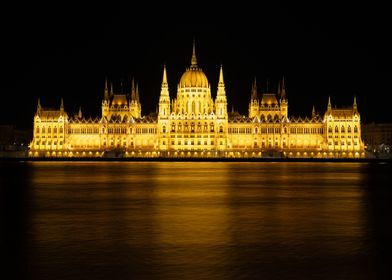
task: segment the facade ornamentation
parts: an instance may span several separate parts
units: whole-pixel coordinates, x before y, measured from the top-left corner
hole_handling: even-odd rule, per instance
[[[182,76],[178,84],[176,98],[170,98],[166,69],[164,65],[158,112],[143,117],[142,113],[138,85],[132,80],[131,94],[116,93],[106,79],[102,104],[102,116],[94,119],[83,118],[81,110],[73,117],[68,116],[64,108],[63,99],[59,109],[50,109],[42,108],[39,99],[34,120],[34,133],[29,155],[33,157],[204,157],[240,158],[245,157],[354,158],[364,157],[364,146],[361,139],[361,123],[355,96],[352,107],[346,108],[333,108],[329,97],[327,109],[322,117],[313,108],[312,116],[304,118],[288,116],[288,102],[284,79],[279,83],[277,92],[264,92],[259,97],[256,81],[253,82],[250,98],[248,117],[227,110],[227,101],[222,64],[220,68],[216,96],[212,97],[211,87],[206,76],[197,63],[194,44],[190,66]]]

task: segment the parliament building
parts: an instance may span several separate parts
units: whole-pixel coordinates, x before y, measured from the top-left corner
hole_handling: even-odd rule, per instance
[[[139,88],[133,81],[130,93],[116,92],[106,79],[103,96],[101,117],[84,119],[81,112],[71,117],[66,113],[62,99],[59,109],[42,108],[39,99],[34,119],[34,131],[29,152],[29,157],[125,157],[144,158],[148,157],[169,158],[257,158],[272,157],[305,158],[357,158],[364,157],[364,145],[361,139],[361,123],[355,97],[352,106],[345,108],[332,107],[330,97],[323,117],[316,113],[314,108],[311,116],[303,118],[288,116],[288,102],[284,80],[280,81],[277,92],[264,92],[259,95],[254,81],[250,95],[248,116],[233,112],[228,112],[223,70],[220,66],[216,97],[212,95],[211,86],[205,74],[198,65],[194,44],[190,67],[186,69],[177,85],[177,96],[171,99],[167,79],[166,67],[164,67],[157,114],[143,115],[139,95]]]

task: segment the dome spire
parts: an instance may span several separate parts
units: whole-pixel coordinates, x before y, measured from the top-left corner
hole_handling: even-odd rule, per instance
[[[197,61],[195,47],[195,38],[193,41],[193,52],[191,62],[191,67],[197,67]]]

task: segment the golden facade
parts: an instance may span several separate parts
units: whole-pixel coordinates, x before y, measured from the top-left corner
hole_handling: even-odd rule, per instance
[[[220,66],[216,97],[212,97],[211,86],[206,76],[197,63],[194,45],[190,66],[182,76],[178,84],[176,98],[170,98],[166,69],[164,66],[158,113],[142,116],[138,85],[132,82],[131,94],[116,93],[105,80],[104,97],[102,103],[102,116],[95,119],[84,119],[80,111],[77,116],[69,117],[65,111],[62,100],[59,109],[43,109],[39,100],[34,120],[34,135],[30,147],[30,156],[39,157],[220,157],[224,158],[253,157],[298,157],[331,158],[364,157],[364,146],[361,139],[361,123],[355,97],[352,108],[332,108],[330,98],[324,116],[315,113],[314,109],[310,118],[288,117],[288,102],[284,79],[279,84],[277,92],[266,92],[259,96],[255,81],[251,91],[248,116],[227,111],[227,101],[222,66]]]

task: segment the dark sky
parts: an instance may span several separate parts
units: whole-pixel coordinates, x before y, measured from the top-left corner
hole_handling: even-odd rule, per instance
[[[330,94],[333,106],[350,106],[356,94],[361,115],[364,122],[377,122],[392,121],[389,102],[391,74],[391,17],[385,4],[375,1],[367,5],[354,2],[329,1],[324,3],[300,2],[293,1],[289,4],[281,2],[259,2],[257,7],[254,3],[240,2],[211,7],[211,3],[196,2],[157,6],[153,3],[137,4],[93,4],[86,6],[68,4],[49,6],[35,2],[26,6],[20,2],[3,7],[0,19],[1,43],[1,66],[0,86],[1,100],[0,123],[13,124],[19,127],[31,127],[38,97],[44,107],[58,107],[63,96],[66,110],[71,115],[81,106],[85,116],[99,116],[105,75],[115,83],[115,88],[119,90],[121,81],[128,89],[130,77],[134,76],[139,83],[143,114],[154,111],[158,102],[163,64],[166,63],[171,97],[175,97],[177,84],[182,74],[190,64],[193,37],[195,38],[199,66],[204,70],[210,82],[215,97],[220,62],[223,66],[230,111],[232,106],[242,113],[247,113],[252,79],[256,77],[260,93],[266,89],[267,81],[271,90],[275,90],[279,79],[284,75],[287,88],[290,115],[310,116],[313,103],[319,112],[323,113]]]

